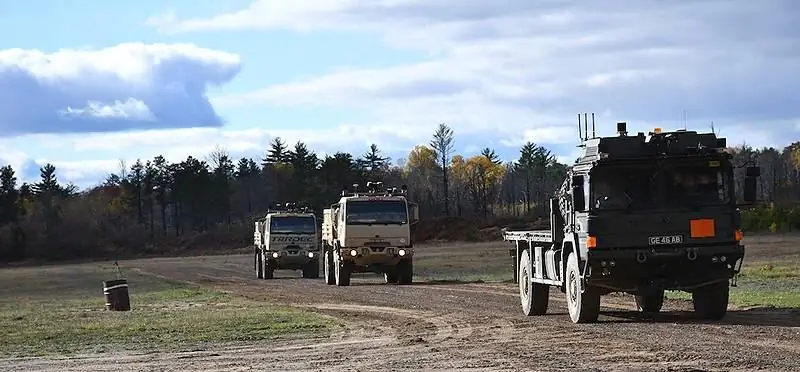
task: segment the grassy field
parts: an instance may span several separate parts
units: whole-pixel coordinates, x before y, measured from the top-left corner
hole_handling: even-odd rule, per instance
[[[761,262],[744,266],[738,281],[738,286],[731,289],[730,302],[735,305],[745,307],[758,306],[768,306],[786,308],[800,308],[800,262],[788,262],[772,263]],[[667,298],[691,300],[691,295],[685,292],[668,292]]]
[[[91,352],[109,352],[122,349],[132,350],[176,350],[197,348],[208,342],[244,342],[331,332],[336,325],[332,319],[295,309],[275,306],[265,302],[249,300],[206,289],[129,272],[126,277],[129,283],[132,308],[131,312],[114,312],[104,310],[105,301],[102,291],[102,281],[116,279],[112,265],[74,265],[0,270],[0,327],[4,334],[0,341],[0,356],[26,356]]]

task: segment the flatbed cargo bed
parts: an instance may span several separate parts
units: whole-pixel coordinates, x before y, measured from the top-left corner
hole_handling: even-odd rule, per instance
[[[553,241],[552,232],[549,230],[529,230],[527,231],[507,231],[503,232],[503,240],[508,241],[524,241],[535,242],[552,243]]]

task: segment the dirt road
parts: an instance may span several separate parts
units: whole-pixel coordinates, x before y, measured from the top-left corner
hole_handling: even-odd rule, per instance
[[[375,275],[358,276],[350,287],[326,286],[322,280],[299,279],[297,273],[283,271],[273,280],[254,280],[250,255],[139,260],[126,264],[142,273],[211,286],[253,298],[270,300],[307,308],[344,319],[348,325],[345,331],[330,338],[254,345],[246,348],[217,348],[191,353],[112,356],[89,356],[69,361],[26,363],[25,369],[53,368],[106,370],[108,360],[123,370],[242,370],[298,371],[315,370],[523,370],[626,371],[647,370],[670,371],[796,371],[800,360],[800,315],[797,310],[755,309],[732,309],[723,322],[704,324],[693,321],[690,304],[679,301],[668,301],[663,312],[654,319],[643,319],[636,314],[630,296],[604,297],[600,323],[574,326],[566,314],[564,295],[557,290],[552,290],[549,315],[537,317],[525,317],[521,314],[516,285],[508,283],[424,283],[408,286],[386,285]],[[507,246],[500,244],[456,244],[422,247],[415,269],[418,276],[477,274],[508,267]],[[798,253],[794,242],[753,240],[748,258],[755,261],[776,255],[792,257]]]

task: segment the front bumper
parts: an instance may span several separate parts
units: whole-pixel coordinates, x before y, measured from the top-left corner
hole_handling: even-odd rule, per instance
[[[392,266],[404,259],[411,259],[414,253],[412,248],[404,247],[351,247],[349,248],[341,248],[340,253],[343,261],[358,266],[370,266],[379,265]]]
[[[589,250],[585,279],[587,284],[615,291],[636,292],[643,292],[651,290],[689,290],[709,284],[733,278],[740,271],[744,253],[744,246],[737,244],[725,245],[691,247],[659,248],[636,248]]]
[[[314,251],[265,251],[266,260],[268,265],[271,265],[278,269],[301,269],[306,265],[312,263],[317,262],[320,254]]]

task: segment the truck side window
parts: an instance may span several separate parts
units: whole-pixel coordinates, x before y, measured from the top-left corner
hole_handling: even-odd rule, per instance
[[[583,183],[584,200],[587,201],[584,209],[589,211],[591,204],[589,204],[591,201],[590,190],[591,192],[590,185],[590,181],[588,176],[584,176],[583,178],[582,176],[583,182]]]

